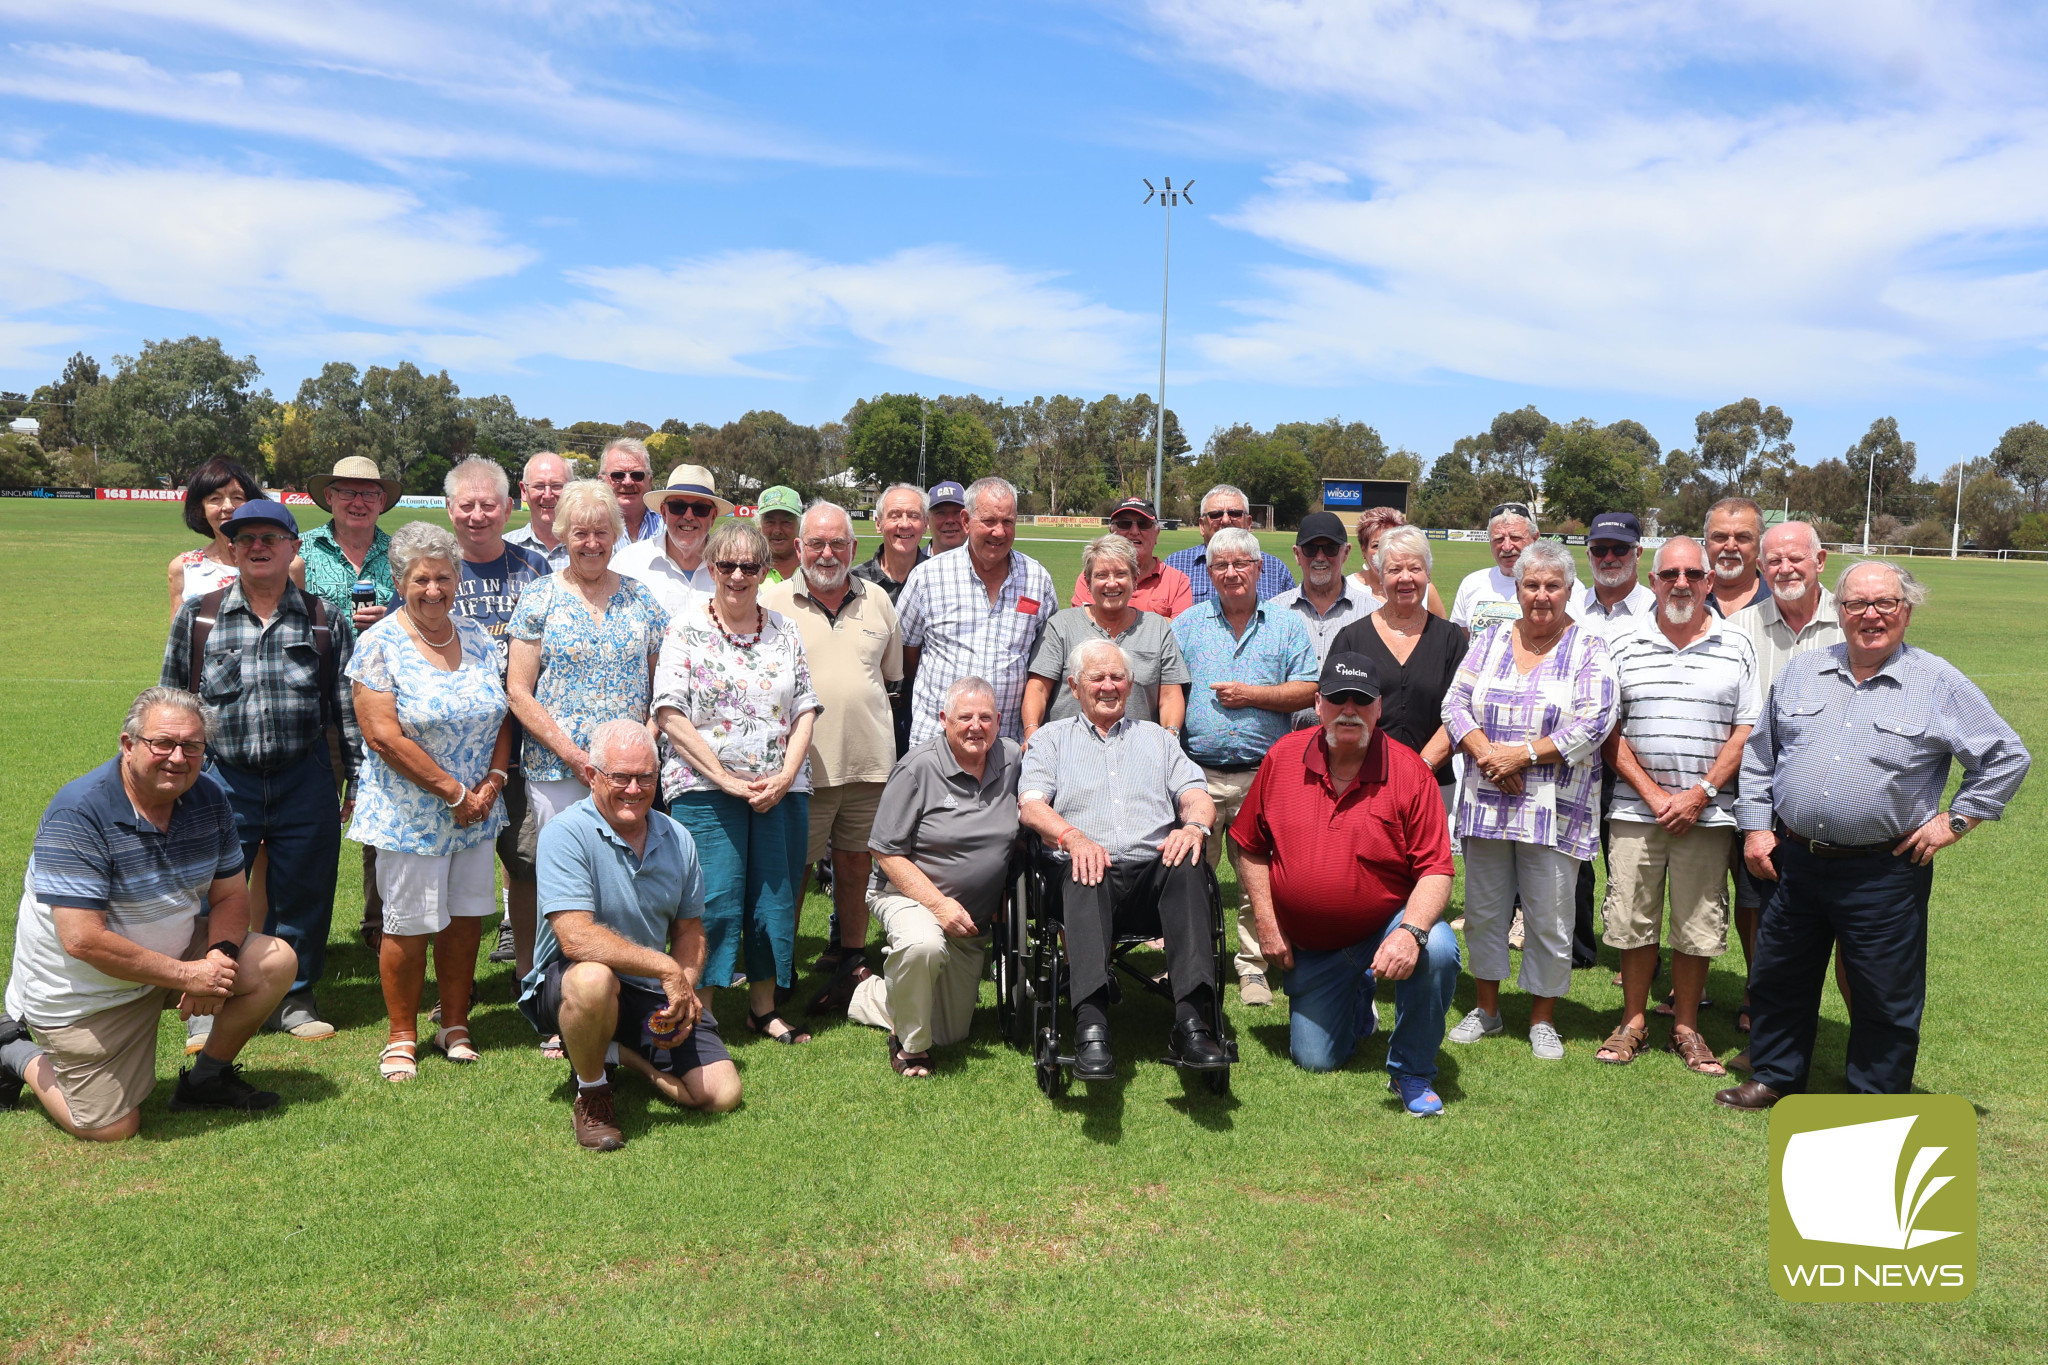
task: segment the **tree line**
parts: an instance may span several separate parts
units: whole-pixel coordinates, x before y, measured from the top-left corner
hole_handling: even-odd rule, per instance
[[[520,413],[508,396],[466,396],[447,372],[331,361],[284,400],[261,388],[257,358],[230,356],[213,337],[147,341],[134,356],[113,356],[111,373],[80,352],[34,394],[0,393],[0,417],[34,416],[40,436],[0,435],[0,486],[174,484],[204,460],[223,454],[245,462],[276,486],[299,487],[346,456],[368,456],[409,492],[433,493],[454,461],[479,453],[516,472],[533,452],[552,448],[591,472],[606,441],[626,435],[646,442],[660,476],[679,463],[703,464],[736,496],[774,484],[848,497],[846,486],[1003,476],[1019,487],[1026,513],[1101,514],[1122,497],[1149,494],[1161,415],[1151,396],[997,398],[887,394],[857,401],[841,420],[807,425],[766,409],[724,423],[579,420],[562,426]],[[1634,510],[1669,531],[1698,531],[1713,501],[1735,494],[1815,520],[1827,540],[1860,539],[1867,478],[1871,480],[1872,539],[1934,546],[1947,544],[1960,481],[1965,534],[1983,548],[2048,548],[2048,427],[2029,421],[2010,428],[1993,450],[1929,480],[1917,477],[1917,449],[1884,416],[1840,456],[1800,465],[1786,412],[1749,397],[1697,415],[1693,446],[1665,450],[1641,422],[1553,421],[1533,406],[1503,413],[1429,464],[1409,449],[1390,450],[1372,425],[1342,418],[1217,428],[1197,452],[1170,407],[1164,414],[1164,515],[1191,520],[1201,490],[1231,482],[1289,526],[1318,504],[1323,478],[1377,478],[1413,481],[1412,518],[1424,526],[1475,527],[1503,500],[1539,503],[1545,529],[1577,530],[1601,510]]]

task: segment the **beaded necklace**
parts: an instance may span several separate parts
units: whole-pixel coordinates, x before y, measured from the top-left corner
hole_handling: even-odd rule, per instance
[[[741,636],[727,629],[717,608],[715,600],[707,601],[707,609],[715,625],[724,639],[736,649],[750,650],[758,644],[765,632],[765,611],[756,602],[757,622],[756,630],[749,636]]]

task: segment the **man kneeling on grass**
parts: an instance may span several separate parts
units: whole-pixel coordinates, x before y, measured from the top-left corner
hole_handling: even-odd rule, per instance
[[[267,1110],[280,1099],[241,1080],[234,1059],[288,992],[298,965],[292,949],[278,938],[247,932],[248,904],[240,840],[226,792],[200,775],[213,716],[196,695],[166,686],[142,691],[122,725],[119,756],[63,787],[49,805],[35,835],[18,916],[6,1013],[27,1025],[34,1039],[14,1035],[0,1047],[0,1077],[10,1100],[24,1081],[59,1127],[79,1139],[110,1142],[131,1138],[140,1128],[140,1105],[154,1088],[158,1025],[164,1010],[214,1017],[213,1026],[193,1068],[181,1073],[170,1110]]]
[[[693,838],[678,822],[651,809],[660,775],[655,746],[646,726],[622,718],[597,726],[588,749],[595,773],[591,794],[554,818],[541,831],[537,856],[538,908],[543,920],[518,1006],[543,1036],[560,1034],[573,1070],[573,1131],[582,1147],[611,1151],[626,1144],[613,1110],[614,1059],[648,1079],[664,1097],[681,1106],[712,1112],[730,1111],[741,1100],[741,1082],[712,1017],[700,1012],[697,987],[705,959],[703,878]]]

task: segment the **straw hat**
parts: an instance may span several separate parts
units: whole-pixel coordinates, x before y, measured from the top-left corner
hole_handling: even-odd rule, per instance
[[[652,489],[643,495],[644,505],[650,510],[659,512],[668,499],[679,495],[708,499],[717,506],[719,515],[731,515],[735,506],[716,492],[714,477],[707,468],[695,465],[682,465],[676,467],[671,473],[666,487]]]
[[[384,510],[396,508],[402,485],[396,480],[384,478],[376,460],[360,456],[353,456],[337,461],[330,474],[315,476],[309,480],[307,492],[315,504],[331,512],[327,496],[329,486],[337,479],[376,481],[384,492]]]

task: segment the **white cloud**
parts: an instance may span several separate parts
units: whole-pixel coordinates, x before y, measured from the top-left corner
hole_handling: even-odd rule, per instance
[[[0,294],[15,315],[71,304],[94,305],[110,301],[174,310],[265,327],[283,327],[310,315],[343,317],[384,325],[429,325],[452,317],[442,298],[469,285],[514,273],[534,259],[530,250],[504,242],[481,216],[468,212],[434,213],[404,190],[298,177],[249,175],[210,167],[150,168],[107,163],[80,167],[0,161],[0,194],[38,210],[0,216]]]
[[[1261,190],[1220,220],[1314,265],[1274,264],[1254,273],[1264,289],[1236,303],[1249,320],[1197,340],[1208,362],[1248,378],[1329,383],[1446,372],[1549,386],[1694,395],[1705,387],[1836,393],[1952,382],[1958,352],[2048,340],[2048,294],[2038,270],[2048,230],[2048,117],[2027,43],[1994,41],[2033,22],[1907,0],[1802,5],[1456,0],[1358,0],[1354,3],[1158,0],[1150,12],[1187,54],[1251,78],[1316,128],[1309,147],[1292,142]]]

